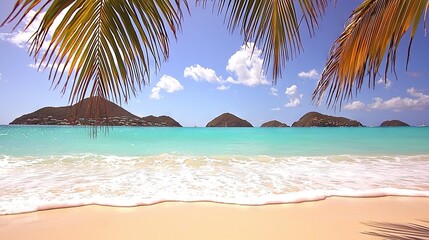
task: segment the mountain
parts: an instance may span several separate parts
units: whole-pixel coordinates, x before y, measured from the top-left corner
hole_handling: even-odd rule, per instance
[[[230,113],[224,113],[219,116],[215,118],[206,125],[206,127],[253,127],[249,122],[238,117]]]
[[[131,113],[114,103],[105,99],[96,97],[85,99],[71,106],[55,107],[45,107],[33,112],[17,118],[9,124],[26,125],[102,125],[121,126],[125,125],[132,126],[180,126],[180,124],[173,119],[167,116],[156,117],[152,120],[141,118]]]
[[[287,124],[280,122],[276,120],[271,120],[273,121],[269,121],[262,124],[261,127],[290,127]]]
[[[391,120],[389,121],[385,121],[379,126],[382,127],[389,127],[406,126],[411,126],[406,123],[399,120]]]
[[[363,126],[360,122],[342,117],[338,117],[325,115],[317,112],[309,112],[300,118],[297,122],[293,123],[292,127],[361,127]]]

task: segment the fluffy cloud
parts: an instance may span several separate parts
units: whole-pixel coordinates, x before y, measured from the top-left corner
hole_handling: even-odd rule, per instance
[[[413,87],[408,89],[407,90],[407,94],[411,97],[396,97],[386,100],[379,97],[374,98],[372,103],[366,105],[362,102],[358,101],[355,101],[345,106],[344,109],[351,110],[360,110],[364,109],[369,111],[372,110],[390,110],[398,112],[405,110],[423,110],[429,108],[429,95],[424,94],[423,92],[419,91]]]
[[[25,31],[21,29],[11,33],[0,33],[0,39],[6,41],[7,41],[15,45],[20,48],[28,47],[27,46],[28,42],[31,38],[32,35],[36,32],[37,28],[41,21],[44,14],[44,12],[37,17],[34,21]],[[26,26],[29,23],[36,13],[36,11],[31,10],[23,20],[23,22]]]
[[[151,99],[155,99],[157,100],[161,98],[162,97],[160,94],[161,90],[163,90],[167,92],[168,93],[172,93],[178,91],[183,90],[183,87],[178,80],[172,77],[167,75],[163,75],[160,80],[152,90],[152,92],[150,96]]]
[[[278,89],[274,88],[276,87],[271,87],[270,90],[270,94],[274,96],[278,96]]]
[[[353,101],[353,102],[346,105],[344,107],[345,110],[361,110],[365,108],[365,104],[363,102],[359,101]]]
[[[392,81],[388,79],[384,80],[386,79],[380,78],[377,82],[377,84],[383,84],[385,89],[387,89],[391,87],[392,85]]]
[[[413,98],[407,97],[403,98],[399,97],[395,97],[388,100],[384,100],[381,98],[374,98],[374,102],[367,106],[371,109],[377,109],[392,110],[396,112],[406,110],[406,109],[421,110],[425,109],[429,107],[429,95],[425,95],[424,93],[420,92],[413,87],[407,90],[407,93]]]
[[[231,56],[225,69],[236,76],[236,78],[231,76],[227,78],[227,81],[236,84],[240,84],[248,86],[266,85],[271,83],[266,79],[263,68],[263,60],[261,57],[262,51],[256,47],[254,47],[254,43],[249,43],[246,45],[241,46],[240,50]]]
[[[46,12],[42,12],[35,18],[33,22],[31,21],[35,15],[37,11],[30,10],[26,16],[22,21],[23,25],[18,27],[16,32],[8,33],[0,33],[0,40],[6,41],[11,43],[15,45],[20,48],[25,48],[29,47],[29,43],[31,40],[31,38],[36,31],[42,20]],[[41,49],[42,53],[47,50],[50,43],[55,30],[63,19],[65,15],[69,8],[66,8],[57,16],[48,32],[44,42]],[[40,70],[47,68],[57,67],[57,65],[42,63],[40,67]],[[64,68],[64,64],[60,64],[58,70],[60,73],[64,70],[68,72],[70,67]],[[33,63],[28,65],[28,66],[32,68],[39,69],[39,63]],[[30,22],[32,23],[25,30],[25,28]]]
[[[285,94],[288,96],[289,100],[284,106],[287,107],[296,107],[300,105],[303,97],[303,94],[297,94],[298,92],[298,87],[295,85],[289,86],[291,87],[286,88]]]
[[[203,67],[198,64],[188,67],[186,67],[184,71],[184,77],[188,77],[191,78],[196,81],[206,81],[212,83],[221,83],[223,82],[221,78],[217,76],[215,71],[212,69]]]
[[[286,95],[291,96],[295,95],[298,89],[296,85],[291,85],[293,86],[288,87],[285,92]]]
[[[263,60],[261,57],[262,51],[256,47],[254,49],[254,43],[248,43],[247,45],[243,45],[240,49],[229,58],[226,70],[232,75],[225,78],[217,75],[213,69],[203,67],[198,64],[185,68],[184,73],[184,77],[190,78],[196,81],[205,81],[211,83],[219,84],[218,90],[226,90],[230,87],[225,85],[226,83],[235,84],[239,84],[253,87],[253,86],[270,84],[265,75],[263,69]]]
[[[313,79],[317,79],[319,78],[319,74],[317,70],[315,69],[313,69],[307,72],[303,72],[305,71],[298,73],[298,77],[302,78]]]
[[[303,94],[301,94],[297,97],[291,97],[289,98],[289,102],[285,104],[285,107],[295,107],[300,106],[302,98],[303,98]]]
[[[15,45],[20,48],[28,47],[29,42],[32,36],[36,31],[42,20],[42,19],[46,12],[40,13],[34,21],[25,30],[25,28],[31,21],[37,12],[31,9],[23,20],[24,26],[14,32],[10,33],[0,33],[0,40],[7,41]],[[47,50],[49,44],[52,36],[55,30],[62,20],[68,10],[68,8],[63,11],[60,14],[55,20],[52,25],[52,26],[48,32],[47,36],[44,43],[42,45],[42,50]]]

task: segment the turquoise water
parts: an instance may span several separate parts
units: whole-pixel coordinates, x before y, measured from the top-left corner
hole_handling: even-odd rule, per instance
[[[110,128],[107,135],[100,131],[96,139],[91,137],[89,128],[83,127],[43,126],[0,126],[0,215],[35,211],[45,209],[94,204],[121,206],[136,206],[172,200],[183,201],[209,201],[253,205],[273,203],[285,203],[318,200],[333,196],[363,197],[392,195],[429,197],[429,127],[367,128],[164,128],[118,127]]]
[[[311,156],[349,154],[381,155],[400,154],[429,154],[429,127],[366,128],[156,128],[118,127],[110,128],[107,134],[100,130],[97,138],[91,138],[87,127],[25,126],[0,126],[0,153],[13,156],[26,155],[47,155],[87,153],[126,156],[144,156],[161,154],[210,155],[229,155],[233,154],[250,156],[255,155],[290,156]]]

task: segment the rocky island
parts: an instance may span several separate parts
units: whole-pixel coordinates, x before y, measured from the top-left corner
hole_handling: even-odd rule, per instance
[[[292,127],[361,127],[363,126],[360,122],[342,117],[338,117],[325,115],[317,112],[309,112],[300,118],[297,122],[293,123]]]
[[[234,115],[230,113],[224,113],[219,116],[215,118],[206,125],[206,127],[253,127],[249,122]]]
[[[156,116],[149,116],[141,118],[131,113],[114,103],[105,99],[97,99],[92,101],[99,101],[99,108],[95,109],[94,105],[91,105],[91,100],[87,98],[71,106],[55,107],[44,107],[32,113],[26,114],[17,118],[9,124],[22,125],[92,125],[115,126],[148,126],[171,127],[182,127],[179,123],[170,117],[166,116],[154,117]]]
[[[379,126],[382,127],[391,127],[406,126],[410,126],[410,125],[406,123],[399,120],[388,120],[390,121],[385,121]]]
[[[276,120],[271,120],[273,121],[269,121],[262,124],[261,127],[290,127],[286,124]]]

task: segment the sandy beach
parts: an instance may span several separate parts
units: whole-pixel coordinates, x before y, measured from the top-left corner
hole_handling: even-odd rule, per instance
[[[390,234],[398,234],[403,231],[407,224],[413,223],[426,226],[409,236],[418,236],[427,239],[429,234],[429,198],[417,197],[381,197],[377,198],[331,198],[321,201],[290,204],[279,204],[259,206],[246,206],[201,202],[192,203],[172,202],[162,203],[150,206],[130,207],[89,206],[49,210],[23,214],[0,216],[0,239],[45,239],[153,239],[264,239],[382,239],[364,232],[371,232],[387,236],[381,229],[367,224],[380,224],[385,227],[389,224],[396,224]]]

